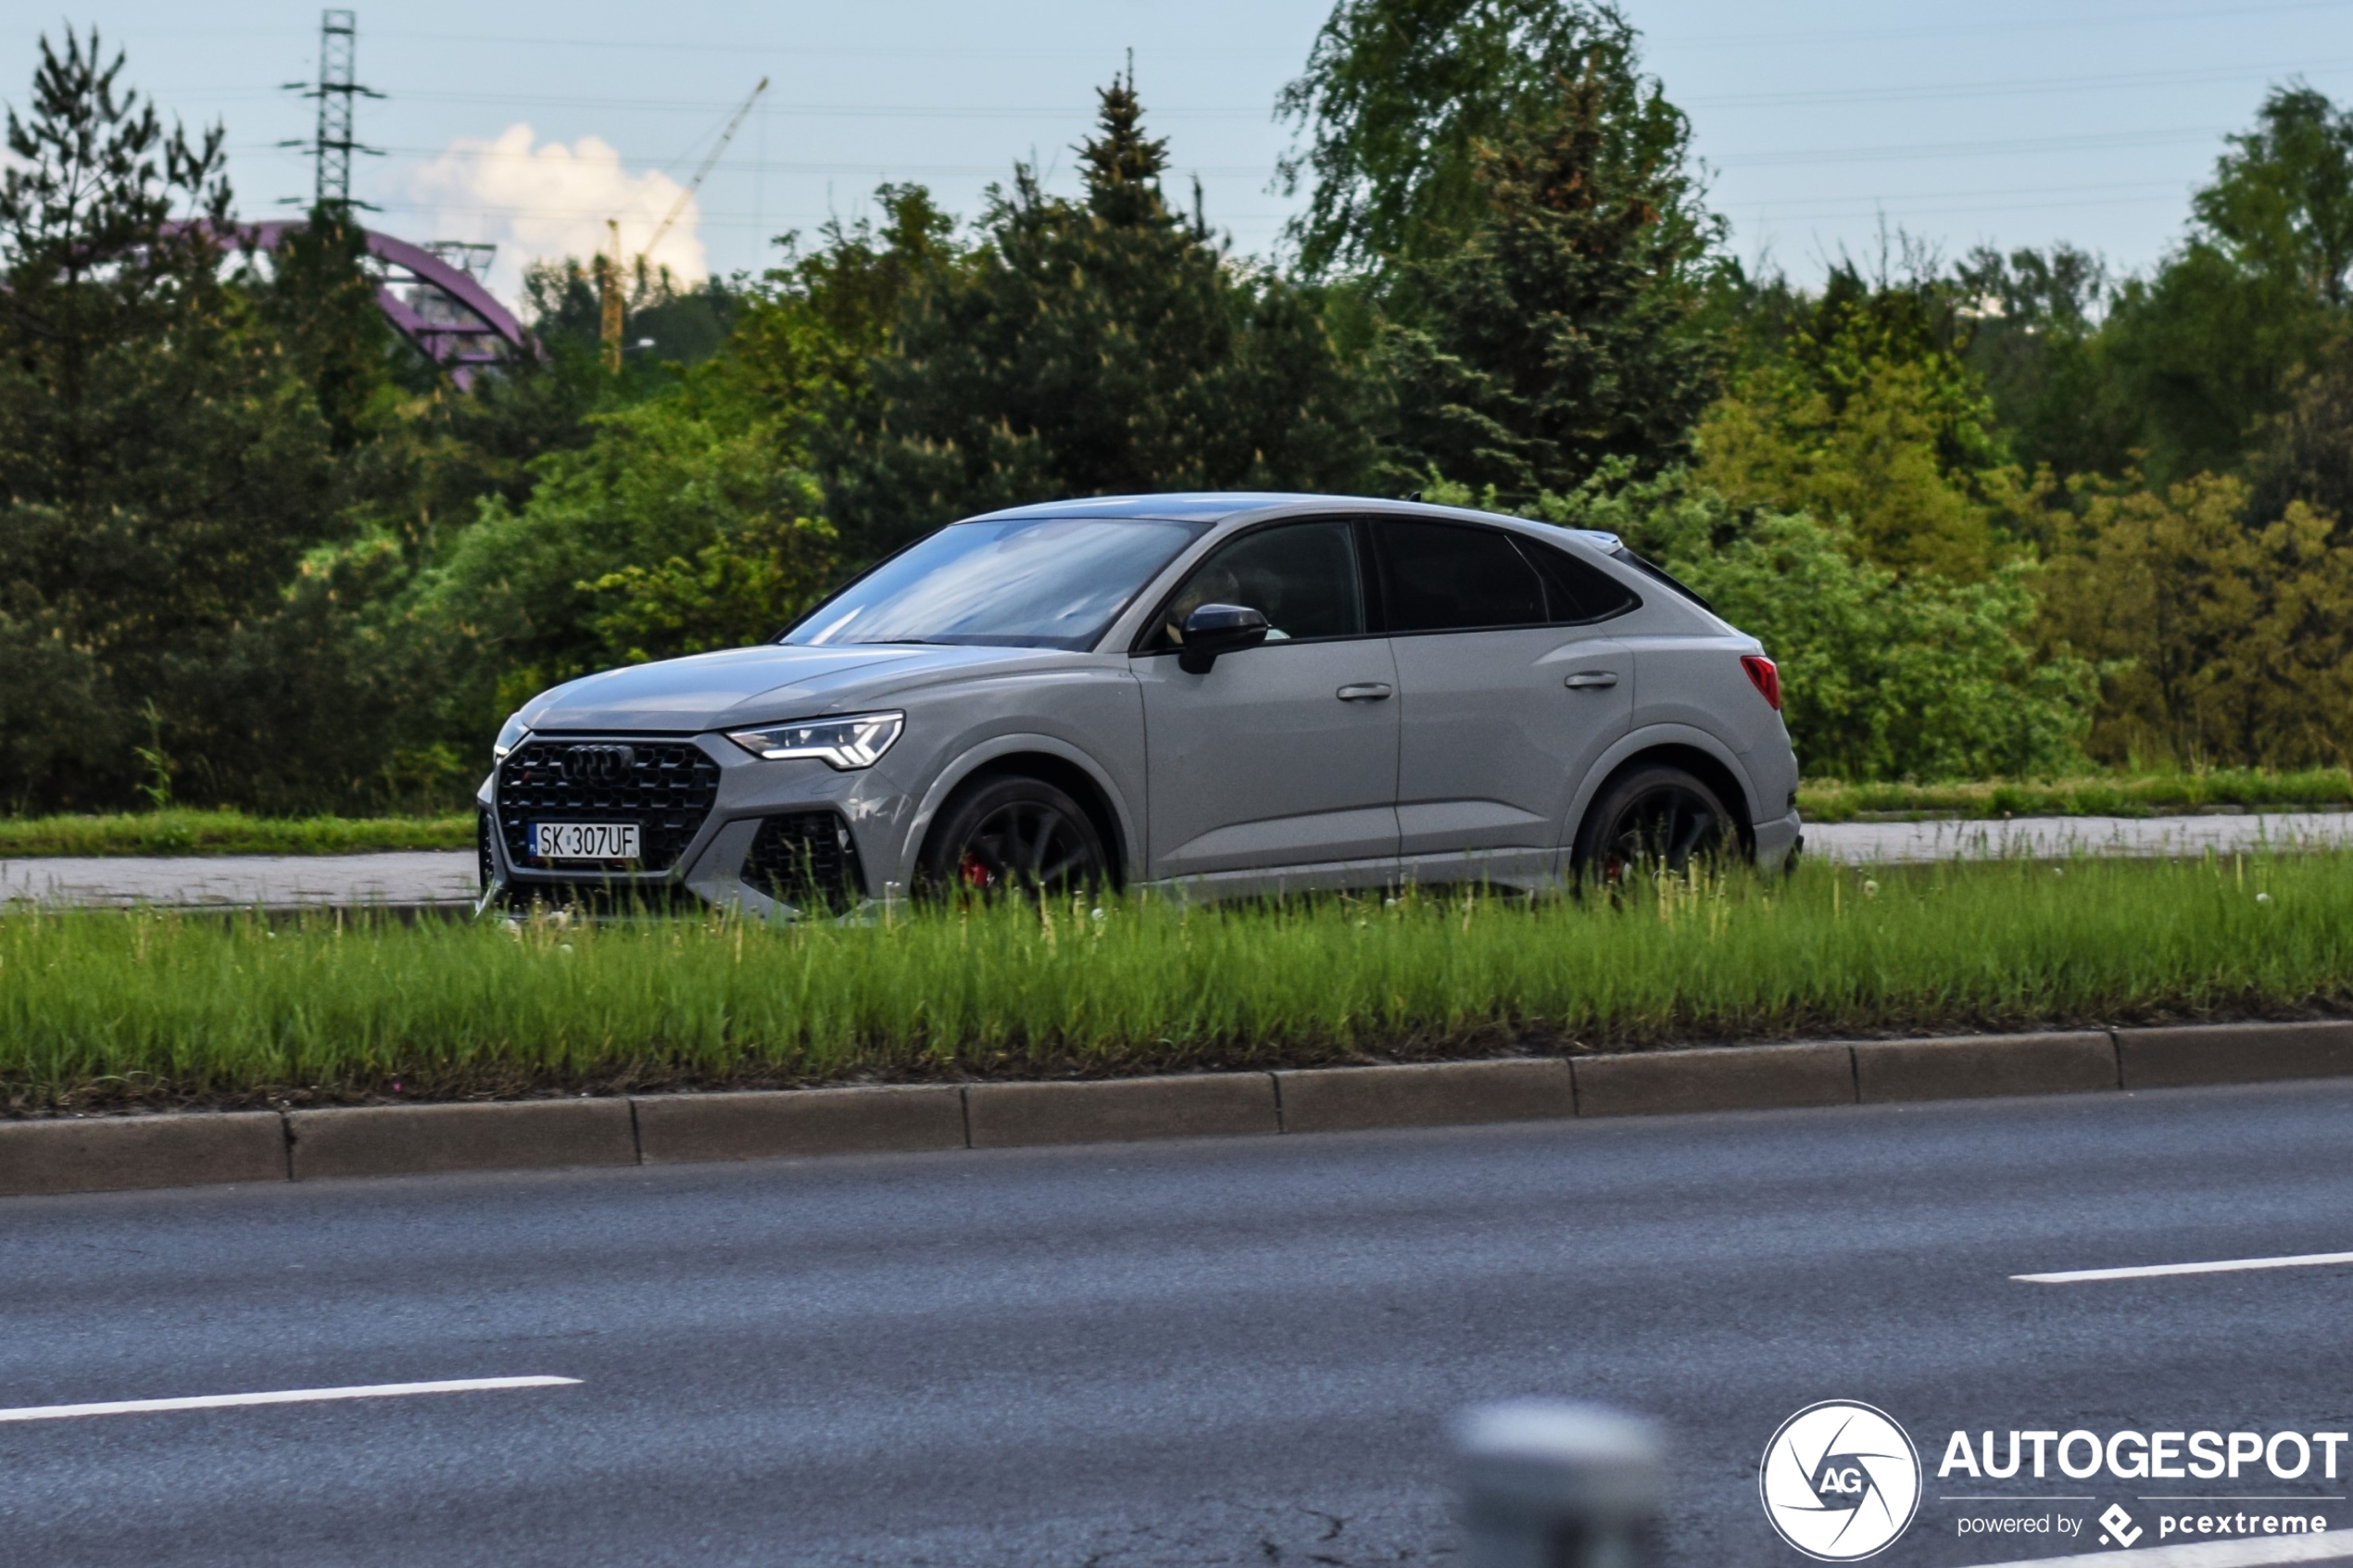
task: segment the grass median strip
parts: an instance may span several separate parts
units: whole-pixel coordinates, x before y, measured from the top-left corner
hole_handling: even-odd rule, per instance
[[[848,924],[771,927],[724,917],[472,924],[24,909],[0,916],[0,1092],[16,1111],[180,1102],[321,1104],[646,1088],[1132,1074],[1732,1040],[1974,1030],[2338,1010],[2353,998],[2353,853],[2195,860],[1955,863],[1871,876],[1815,863],[1790,878],[1669,882],[1619,900],[1516,899],[1468,892],[1205,909],[1164,899],[953,910]]]
[[[0,859],[69,857],[144,857],[194,855],[322,855],[470,848],[473,844],[474,818],[469,814],[427,817],[349,818],[258,818],[233,810],[171,809],[157,812],[19,818],[0,816]]]

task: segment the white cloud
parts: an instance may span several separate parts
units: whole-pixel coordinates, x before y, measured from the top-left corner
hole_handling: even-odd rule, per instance
[[[415,238],[493,242],[500,247],[489,280],[493,291],[510,301],[519,297],[523,267],[530,261],[572,256],[585,258],[608,247],[607,219],[618,219],[623,257],[635,257],[681,194],[682,186],[661,171],[628,172],[617,150],[596,136],[584,136],[569,146],[560,142],[538,144],[531,126],[517,122],[490,141],[462,137],[410,177],[411,194],[429,214],[431,232]],[[648,260],[686,282],[699,282],[709,272],[705,247],[698,232],[699,208],[689,200]]]

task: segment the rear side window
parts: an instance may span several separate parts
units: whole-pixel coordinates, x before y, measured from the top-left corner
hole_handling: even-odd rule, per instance
[[[1603,571],[1538,541],[1523,537],[1516,540],[1544,580],[1549,621],[1555,624],[1580,624],[1602,621],[1638,608],[1642,600],[1632,590]]]
[[[1547,619],[1543,582],[1506,534],[1493,530],[1448,523],[1384,520],[1376,525],[1382,564],[1389,633],[1405,633],[1543,624]]]
[[[1712,605],[1699,594],[1642,556],[1621,545],[1613,554],[1613,558],[1629,565],[1709,612],[1714,613]]]

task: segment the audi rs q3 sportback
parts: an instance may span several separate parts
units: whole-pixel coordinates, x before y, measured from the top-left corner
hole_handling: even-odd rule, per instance
[[[761,914],[843,913],[868,900],[950,892],[1157,884],[1215,895],[1471,880],[1521,888],[1718,854],[1780,864],[1798,846],[1797,766],[1780,710],[1780,677],[1761,646],[1611,535],[1427,504],[1303,495],[1202,494],[1067,501],[996,512],[943,527],[852,582],[770,644],[614,670],[545,691],[507,721],[478,798],[484,896],[500,900],[681,891]]]

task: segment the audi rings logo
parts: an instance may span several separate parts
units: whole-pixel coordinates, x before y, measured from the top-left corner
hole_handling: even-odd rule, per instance
[[[1785,1421],[1767,1445],[1760,1469],[1760,1493],[1768,1522],[1788,1544],[1809,1558],[1825,1562],[1851,1562],[1873,1556],[1899,1537],[1914,1518],[1920,1498],[1923,1475],[1916,1449],[1897,1422],[1871,1406],[1845,1401],[1825,1401],[1806,1408]]]
[[[576,783],[610,785],[623,783],[631,775],[635,760],[634,749],[626,745],[575,745],[565,752],[565,774]]]

